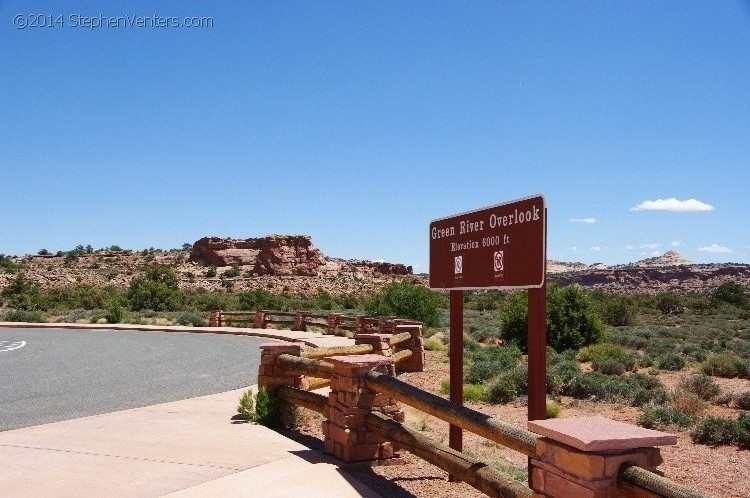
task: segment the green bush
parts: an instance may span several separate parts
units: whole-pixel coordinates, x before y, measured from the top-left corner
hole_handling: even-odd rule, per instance
[[[601,342],[604,338],[604,327],[589,298],[580,288],[574,286],[562,287],[550,284],[547,288],[547,307],[546,328],[548,345],[558,352],[570,349],[579,349],[587,345]],[[501,312],[502,322],[502,335],[505,340],[518,346],[525,352],[527,348],[528,322],[528,315],[526,303],[526,292],[517,292],[508,299],[506,305]]]
[[[476,402],[482,400],[484,397],[484,386],[480,384],[465,384],[463,388],[463,400],[465,401]]]
[[[713,302],[718,303],[726,303],[740,308],[748,306],[748,298],[745,290],[743,286],[735,282],[727,281],[719,285],[714,291],[711,296]]]
[[[638,361],[638,353],[616,344],[605,343],[587,346],[581,349],[575,358],[582,362],[591,362],[593,370],[605,373],[621,374],[627,370],[631,371],[636,369]]]
[[[177,311],[181,308],[183,295],[179,290],[177,284],[177,275],[173,269],[165,265],[153,265],[146,268],[142,274],[132,280],[127,293],[127,297],[130,307],[134,311],[144,310],[163,311]]]
[[[656,304],[658,309],[664,314],[678,314],[684,312],[684,307],[682,306],[680,296],[672,292],[661,292],[656,297]]]
[[[681,379],[678,385],[678,389],[679,389],[693,393],[705,400],[710,400],[720,394],[721,390],[718,384],[708,375],[700,373]]]
[[[636,373],[626,376],[605,375],[599,372],[588,372],[571,378],[569,382],[563,387],[561,394],[568,395],[580,399],[588,399],[611,402],[624,401],[636,406],[657,402],[665,402],[669,395],[657,379],[640,373]]]
[[[247,422],[251,422],[254,420],[255,416],[252,388],[243,394],[240,399],[237,409],[238,414],[239,418]]]
[[[638,417],[636,423],[640,426],[651,429],[665,428],[670,426],[687,427],[691,426],[694,421],[693,417],[685,413],[668,406],[656,405],[646,406],[646,410]]]
[[[677,371],[681,370],[685,367],[686,363],[684,359],[680,355],[673,353],[668,353],[664,355],[657,358],[656,365],[659,369],[671,371]]]
[[[238,294],[238,305],[241,310],[252,311],[258,311],[263,309],[274,310],[282,310],[286,308],[286,303],[283,297],[273,294],[263,289],[255,289]]]
[[[546,385],[548,394],[557,395],[568,389],[572,380],[583,374],[575,361],[569,360],[563,360],[558,362],[548,365],[546,375]]]
[[[114,303],[105,316],[107,323],[112,324],[121,323],[123,320],[125,315],[125,311],[123,307],[118,303]]]
[[[207,278],[211,278],[216,277],[217,273],[217,269],[216,266],[212,265],[211,264],[206,272],[206,276]]]
[[[701,364],[700,368],[702,372],[708,375],[721,377],[732,378],[740,376],[744,369],[743,363],[741,359],[729,353],[719,353],[717,354],[712,354]]]
[[[546,404],[546,416],[548,419],[557,418],[561,411],[560,405],[553,401],[547,399]]]
[[[750,410],[750,390],[734,396],[734,402],[736,406],[740,409],[745,410]]]
[[[206,322],[201,315],[191,312],[182,312],[177,318],[176,322],[180,325],[185,326],[202,327],[206,326]]]
[[[0,293],[0,300],[7,307],[19,310],[31,310],[35,308],[35,304],[38,300],[40,292],[38,285],[27,278],[23,272],[19,272],[3,289]]]
[[[32,311],[13,309],[9,309],[2,316],[2,321],[11,322],[40,323],[42,323],[46,321],[44,313],[40,311]]]
[[[707,402],[694,393],[678,389],[671,394],[669,401],[670,406],[676,410],[687,414],[693,417],[699,417],[704,412],[707,407]]]
[[[282,426],[280,402],[270,391],[264,388],[260,388],[254,399],[255,409],[253,420],[259,424],[271,428],[277,428]]]
[[[519,395],[525,392],[527,388],[527,370],[526,365],[522,364],[515,367],[489,380],[485,385],[485,397],[488,402],[493,403],[507,403]]]
[[[506,347],[500,346],[489,346],[487,347],[481,347],[466,355],[472,360],[466,371],[466,381],[470,383],[479,383],[501,374],[517,365],[521,359],[521,351],[515,346]]]
[[[604,323],[615,327],[630,326],[634,325],[636,320],[636,307],[632,301],[627,297],[615,294],[606,298],[601,307],[601,316]]]
[[[198,292],[195,296],[194,306],[197,311],[206,312],[214,310],[226,310],[230,308],[230,298],[225,293],[212,291],[210,292],[202,291],[204,292]]]
[[[692,442],[714,446],[735,444],[746,447],[750,447],[750,434],[746,426],[746,418],[745,414],[741,414],[739,420],[733,420],[720,417],[710,416],[698,422],[691,432]]]
[[[404,280],[399,282],[394,282],[385,286],[380,293],[372,295],[363,302],[363,308],[370,316],[394,316],[423,322],[427,326],[439,326],[440,316],[439,310],[441,302],[441,298],[439,294],[425,287]]]

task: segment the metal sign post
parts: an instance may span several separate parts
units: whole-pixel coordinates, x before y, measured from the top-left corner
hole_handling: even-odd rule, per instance
[[[544,196],[538,195],[432,221],[430,225],[430,266],[429,277],[431,289],[450,289],[450,401],[463,405],[463,290],[476,289],[529,289],[528,304],[529,313],[528,330],[528,420],[546,419],[546,212]],[[451,424],[449,431],[450,447],[460,451],[462,447],[462,429]]]

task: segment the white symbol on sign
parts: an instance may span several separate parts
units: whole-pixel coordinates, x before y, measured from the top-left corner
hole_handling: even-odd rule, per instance
[[[494,264],[494,269],[496,272],[501,271],[503,271],[504,267],[503,258],[503,251],[497,251],[494,253],[493,266]]]
[[[456,256],[455,259],[454,263],[454,268],[455,274],[462,274],[462,256]]]

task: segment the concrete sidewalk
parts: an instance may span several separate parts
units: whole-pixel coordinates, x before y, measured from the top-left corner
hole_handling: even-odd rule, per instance
[[[0,433],[0,493],[4,497],[66,496],[149,497],[165,496],[180,497],[238,497],[252,496],[275,497],[379,497],[376,493],[340,470],[334,460],[261,426],[235,423],[230,420],[243,390],[236,390],[214,395],[9,431]]]

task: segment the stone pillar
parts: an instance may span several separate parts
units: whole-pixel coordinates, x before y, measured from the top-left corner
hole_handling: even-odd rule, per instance
[[[335,367],[330,387],[329,401],[324,411],[325,420],[322,424],[324,437],[325,451],[346,462],[363,462],[393,459],[398,456],[394,450],[393,444],[367,428],[365,420],[367,414],[372,411],[378,411],[402,422],[404,418],[404,414],[390,397],[370,390],[365,386],[365,376],[372,370],[392,374],[393,365],[392,358],[371,354],[352,356],[334,356],[327,359]]]
[[[306,314],[303,312],[297,312],[294,316],[293,330],[300,331],[306,331]]]
[[[653,472],[663,461],[657,446],[677,444],[677,437],[671,434],[647,429],[601,417],[582,417],[578,418],[541,420],[528,422],[529,430],[544,436],[537,440],[538,459],[530,458],[529,463],[531,483],[534,497],[562,498],[567,497],[596,498],[609,498],[623,496],[617,485],[618,472],[622,464],[630,462]]]
[[[289,354],[295,356],[302,356],[302,352],[304,347],[304,343],[265,343],[260,345],[261,353],[261,360],[258,375],[258,387],[272,390],[281,385],[291,386],[300,389],[307,389],[308,386],[306,377],[300,373],[284,371],[276,365],[276,358],[282,354]]]
[[[401,362],[397,366],[397,371],[402,372],[420,372],[424,371],[425,365],[425,353],[422,335],[422,326],[417,324],[409,324],[407,325],[396,325],[394,332],[396,334],[408,331],[411,335],[411,339],[407,342],[401,343],[395,346],[396,350],[410,349],[412,353],[411,357]]]
[[[390,346],[390,334],[358,334],[354,336],[355,341],[355,345],[366,344],[373,346],[373,354],[390,357],[393,354]]]
[[[365,333],[365,322],[366,316],[364,315],[357,315],[355,318],[355,335],[357,334],[361,334]]]
[[[340,331],[339,326],[340,328],[341,322],[341,314],[328,314],[328,334],[339,335]]]
[[[254,318],[254,328],[265,329],[266,327],[266,313],[263,311],[256,311]]]
[[[219,315],[220,311],[216,310],[212,310],[209,314],[209,327],[219,327]]]

